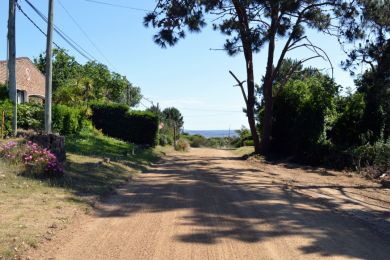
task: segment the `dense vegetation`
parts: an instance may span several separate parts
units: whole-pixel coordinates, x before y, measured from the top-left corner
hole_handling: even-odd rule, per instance
[[[109,136],[121,139],[122,140],[140,145],[153,146],[158,145],[158,136],[159,120],[157,116],[151,112],[137,111],[130,111],[128,105],[118,104],[95,103],[91,105],[92,113],[92,122],[97,129],[101,129],[103,133]]]
[[[88,122],[87,108],[79,107],[71,107],[64,105],[53,105],[53,131],[65,135],[77,134]],[[33,130],[37,132],[43,131],[44,127],[44,106],[40,104],[28,103],[18,104],[18,124],[19,128],[27,130]],[[3,132],[3,136],[7,136],[11,133],[12,111],[12,103],[8,100],[0,101],[0,111],[5,113],[5,119]]]
[[[222,32],[227,37],[224,48],[229,55],[242,53],[245,59],[247,76],[246,81],[247,91],[243,93],[246,104],[245,110],[250,128],[250,134],[257,153],[276,156],[292,156],[300,161],[312,163],[329,163],[333,165],[362,167],[362,160],[366,166],[373,166],[378,156],[382,161],[390,160],[388,149],[390,130],[390,4],[389,0],[379,1],[354,1],[340,0],[324,1],[320,0],[312,1],[302,0],[294,1],[196,1],[189,5],[187,1],[172,1],[164,0],[157,3],[156,8],[145,16],[144,24],[159,29],[153,40],[162,47],[174,45],[186,35],[186,29],[190,32],[200,32],[206,25],[207,17],[215,15],[213,22],[213,28]],[[358,68],[366,69],[356,80],[357,92],[345,91],[333,81],[332,77],[321,73],[314,68],[303,68],[303,63],[309,60],[322,57],[330,63],[330,59],[321,47],[313,44],[306,32],[310,28],[337,37],[348,57],[341,65],[355,75]],[[253,54],[260,51],[267,48],[267,66],[260,85],[256,91],[253,66]],[[286,59],[287,52],[298,48],[306,48],[309,55],[298,60]],[[195,145],[203,145],[206,141],[199,137],[192,137]],[[245,139],[244,132],[240,139]],[[277,46],[280,52],[276,52]]]
[[[170,107],[166,108],[162,111],[158,105],[150,107],[147,111],[152,113],[158,117],[160,124],[161,128],[160,126],[159,144],[163,146],[168,145],[172,145],[177,148],[176,144],[179,139],[184,123],[183,117],[181,113],[178,109],[174,107]],[[183,144],[183,142],[180,143]]]
[[[82,65],[77,62],[75,57],[71,56],[63,49],[54,49],[53,54],[53,102],[57,104],[63,104],[72,106],[77,105],[84,105],[90,101],[98,101],[122,103],[132,107],[137,105],[141,99],[141,92],[140,88],[134,86],[123,76],[115,72],[111,72],[106,65],[101,64],[94,61]],[[35,65],[45,74],[45,55],[43,52],[39,57],[34,59]]]

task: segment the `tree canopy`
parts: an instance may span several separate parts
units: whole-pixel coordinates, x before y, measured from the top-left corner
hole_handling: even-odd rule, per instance
[[[162,47],[173,46],[182,38],[186,37],[186,31],[193,32],[199,32],[207,25],[207,20],[211,15],[213,28],[223,33],[226,37],[224,48],[230,56],[243,52],[246,63],[246,80],[247,88],[246,111],[250,128],[253,138],[256,152],[262,152],[267,153],[272,134],[273,82],[277,78],[287,53],[298,48],[307,48],[312,55],[303,58],[297,62],[301,64],[311,59],[318,58],[329,59],[325,52],[318,46],[314,45],[305,32],[310,29],[325,33],[332,34],[336,26],[331,22],[339,15],[347,13],[350,7],[347,1],[337,0],[297,0],[293,1],[281,0],[212,0],[179,0],[175,1],[161,0],[157,4],[155,10],[145,16],[144,23],[159,29],[158,33],[154,36],[154,41]],[[261,146],[256,127],[254,110],[255,104],[255,80],[253,68],[253,53],[261,51],[264,47],[267,52],[267,66],[264,74],[263,87],[263,95],[265,106],[264,118],[262,122],[262,130]],[[277,58],[275,51],[277,42],[281,43],[281,53]]]
[[[53,94],[55,102],[70,105],[79,105],[92,100],[97,101],[109,101],[119,103],[126,104],[132,107],[138,105],[142,97],[140,88],[134,86],[128,81],[126,77],[115,72],[111,72],[106,65],[93,61],[87,63],[82,65],[76,61],[75,57],[71,56],[63,49],[54,49],[53,54]],[[45,74],[45,54],[43,53],[33,60],[37,67]]]

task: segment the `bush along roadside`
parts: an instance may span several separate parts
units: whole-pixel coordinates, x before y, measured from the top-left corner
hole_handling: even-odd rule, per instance
[[[385,142],[378,142],[373,145],[366,145],[358,147],[354,149],[350,152],[352,156],[355,169],[367,177],[372,178],[377,178],[381,176],[390,175],[390,141]]]
[[[130,111],[128,106],[124,105],[111,103],[112,104],[103,103],[91,104],[92,116],[92,122],[95,127],[100,130],[106,135],[139,145],[149,146],[153,147],[157,145],[158,141],[158,131],[159,121],[157,116],[151,112],[137,111]]]
[[[70,107],[63,105],[54,105],[52,110],[53,114],[53,131],[63,135],[69,135],[78,133],[87,123],[87,119],[88,109],[85,107]],[[18,127],[27,130],[32,130],[39,132],[43,130],[44,126],[44,107],[40,104],[28,103],[18,104]],[[0,116],[4,110],[5,116],[5,123],[4,136],[8,136],[11,132],[12,114],[12,103],[8,100],[0,102]]]
[[[14,141],[10,141],[5,144],[0,146],[0,157],[5,161],[11,164],[23,164],[25,167],[25,171],[22,173],[31,177],[40,178],[46,178],[59,177],[63,175],[64,171],[62,166],[55,155],[50,151],[41,147],[36,144],[31,142],[23,143],[18,143]]]

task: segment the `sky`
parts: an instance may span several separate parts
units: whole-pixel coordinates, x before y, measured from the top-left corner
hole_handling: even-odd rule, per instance
[[[201,33],[189,34],[175,46],[163,49],[153,42],[154,29],[145,27],[143,23],[144,11],[105,5],[89,0],[55,0],[54,24],[58,27],[100,62],[106,64],[112,70],[126,76],[132,84],[140,87],[145,97],[162,108],[173,106],[178,108],[184,116],[184,129],[193,130],[211,130],[236,129],[248,125],[246,115],[242,112],[244,102],[239,88],[233,86],[237,84],[227,71],[231,70],[242,80],[246,79],[244,55],[230,57],[223,51],[211,51],[222,47],[225,40],[223,35],[207,26]],[[17,11],[16,37],[17,43],[17,56],[34,58],[44,51],[46,43],[45,36],[32,25],[21,12]],[[346,58],[336,38],[309,31],[308,35],[313,42],[325,50],[329,56],[335,69],[334,74],[336,82],[344,87],[354,88],[353,78],[340,68],[340,62]],[[8,0],[0,0],[0,59],[5,61],[7,54],[6,36],[7,32]],[[154,9],[155,0],[96,0],[102,2],[148,10]],[[266,53],[264,49],[254,57],[255,81],[259,83],[265,70]],[[23,0],[18,0],[22,8],[34,21],[41,28],[46,32],[46,25]],[[66,49],[81,63],[86,63],[86,59],[75,51],[56,34],[53,40],[61,47]],[[314,66],[322,69],[326,73],[330,73],[328,61],[317,59],[306,63],[306,66]],[[48,0],[30,0],[39,10],[47,16]],[[291,52],[288,57],[297,58],[309,57],[310,53],[304,50]],[[152,105],[149,101],[143,100],[139,110]],[[77,21],[77,26],[68,13]],[[281,42],[276,46],[282,46]]]

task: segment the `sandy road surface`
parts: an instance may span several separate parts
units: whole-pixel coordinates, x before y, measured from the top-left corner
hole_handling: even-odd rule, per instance
[[[368,197],[367,193],[347,201],[338,194],[330,191],[332,185],[326,185],[322,189],[312,185],[302,193],[303,181],[296,177],[288,179],[290,172],[283,173],[283,167],[270,165],[254,166],[236,158],[228,151],[201,149],[193,149],[190,153],[169,155],[161,163],[157,164],[127,187],[119,190],[119,194],[111,197],[99,204],[96,216],[82,218],[52,241],[29,255],[33,259],[128,259],[132,260],[199,259],[314,259],[318,258],[341,259],[390,259],[390,236],[385,232],[389,226],[389,203],[384,199],[376,204],[371,201],[358,204],[359,198]],[[382,221],[376,226],[372,226],[363,220],[354,216],[360,213],[369,218],[377,216]],[[324,190],[319,197],[309,193],[315,189]],[[356,183],[357,190],[362,190],[363,184]],[[385,197],[390,194],[386,190],[387,194],[378,194]],[[349,190],[355,181],[350,181]],[[339,185],[343,180],[335,180]]]

